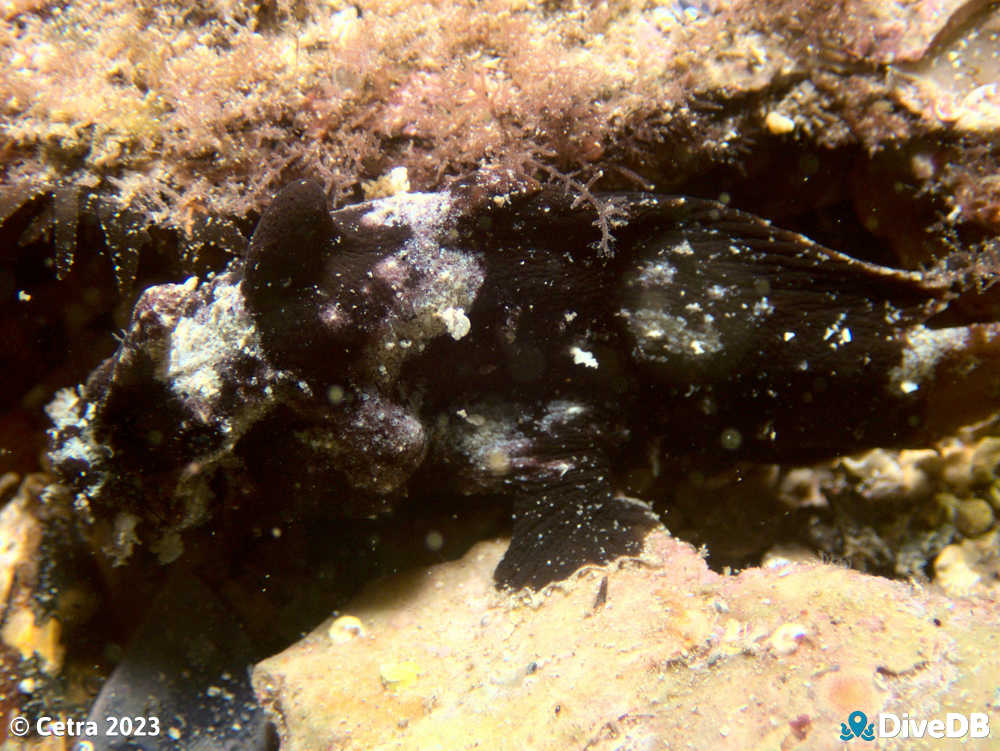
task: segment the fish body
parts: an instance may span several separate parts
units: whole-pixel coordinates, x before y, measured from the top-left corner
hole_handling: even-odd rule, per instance
[[[294,484],[296,496],[349,515],[386,512],[432,483],[455,492],[512,497],[515,517],[511,547],[495,573],[499,585],[538,588],[585,565],[639,552],[645,532],[658,522],[646,506],[616,493],[614,461],[624,447],[654,442],[666,453],[713,461],[807,462],[866,448],[921,443],[997,408],[997,325],[933,328],[933,320],[956,295],[956,276],[945,272],[907,272],[865,263],[712,201],[644,193],[599,194],[584,206],[549,193],[492,194],[473,182],[433,194],[405,194],[330,211],[319,185],[304,180],[284,187],[262,216],[242,263],[220,276],[151,288],[140,298],[120,349],[82,387],[50,404],[53,466],[78,496],[78,506],[95,519],[125,507],[175,533],[213,517],[220,475],[241,473],[257,492],[282,495]],[[968,398],[970,388],[993,398]]]

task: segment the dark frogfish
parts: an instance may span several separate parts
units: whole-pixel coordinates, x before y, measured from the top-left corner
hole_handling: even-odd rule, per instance
[[[439,193],[399,195],[331,211],[319,185],[302,180],[284,187],[263,214],[242,260],[222,274],[152,287],[140,296],[119,349],[78,388],[62,390],[49,406],[52,467],[73,493],[83,523],[112,530],[140,522],[155,532],[155,545],[176,555],[185,530],[212,522],[234,492],[349,516],[380,515],[435,491],[502,496],[513,501],[513,540],[495,575],[500,586],[539,588],[585,565],[637,553],[656,518],[644,503],[624,496],[615,485],[615,456],[653,440],[665,454],[715,462],[809,462],[866,448],[922,444],[1000,408],[1000,324],[936,327],[934,320],[962,290],[962,276],[953,271],[908,272],[863,262],[714,201],[643,193],[596,194],[583,206],[553,192],[502,192],[474,180]]]

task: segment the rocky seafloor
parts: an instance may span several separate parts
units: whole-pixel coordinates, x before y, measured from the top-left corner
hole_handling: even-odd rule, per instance
[[[253,673],[256,693],[278,723],[285,747],[297,751],[332,748],[497,749],[548,748],[627,749],[840,749],[840,723],[861,706],[873,721],[878,713],[917,717],[996,711],[998,601],[993,597],[956,601],[932,590],[873,577],[816,561],[778,562],[732,575],[713,573],[694,549],[660,530],[650,534],[643,558],[617,566],[588,570],[533,600],[500,594],[487,584],[505,541],[478,543],[462,559],[377,583],[299,643],[259,664]],[[942,748],[940,738],[882,740],[880,747]],[[992,748],[995,740],[969,738],[965,747]]]
[[[0,749],[673,748],[1000,748],[999,735],[958,739],[842,737],[853,711],[930,720],[956,713],[999,721],[1000,373],[998,270],[1000,215],[1000,9],[991,2],[789,2],[611,3],[64,3],[0,1],[0,331],[4,332],[0,418]],[[41,718],[157,717],[158,733],[132,738],[38,736]],[[26,738],[11,732],[17,716],[32,725]]]

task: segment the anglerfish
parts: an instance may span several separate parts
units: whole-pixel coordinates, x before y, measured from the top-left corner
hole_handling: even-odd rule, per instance
[[[498,495],[513,500],[513,540],[494,577],[500,586],[539,588],[586,565],[637,553],[656,518],[644,502],[625,496],[614,480],[616,458],[630,447],[654,443],[671,456],[709,457],[712,461],[808,462],[863,449],[924,443],[1000,407],[1000,327],[995,322],[939,328],[934,321],[963,288],[962,273],[951,270],[903,271],[864,262],[715,201],[647,193],[598,193],[581,204],[552,191],[503,192],[485,180],[469,180],[442,192],[401,194],[331,211],[320,185],[302,180],[283,188],[262,215],[243,258],[219,275],[152,287],[140,296],[118,350],[78,388],[62,390],[49,407],[52,467],[73,493],[83,523],[107,527],[109,540],[139,527],[156,549],[179,552],[185,530],[217,518],[231,488],[353,516],[390,512],[428,482],[454,493]]]

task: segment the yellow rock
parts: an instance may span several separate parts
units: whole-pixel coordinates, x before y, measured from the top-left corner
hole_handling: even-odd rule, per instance
[[[373,583],[348,609],[363,623],[368,637],[334,645],[329,635],[333,620],[285,651],[258,664],[252,677],[257,695],[278,726],[283,751],[377,751],[575,749],[661,748],[667,745],[735,751],[750,749],[840,749],[840,723],[859,707],[872,718],[882,711],[903,712],[918,706],[929,719],[950,712],[981,711],[992,699],[1000,663],[1000,602],[991,595],[959,608],[940,594],[819,562],[793,563],[773,569],[748,569],[735,576],[715,574],[692,547],[658,529],[649,535],[643,557],[585,570],[531,598],[497,592],[491,574],[508,543],[503,540],[478,544],[459,560]],[[596,608],[594,603],[606,577],[606,599]],[[934,748],[908,738],[909,748]]]
[[[54,618],[49,618],[40,624],[36,623],[34,615],[28,607],[23,607],[7,614],[7,619],[0,633],[5,644],[19,651],[23,659],[29,659],[36,653],[42,660],[43,669],[50,674],[56,674],[60,669],[65,650],[60,642],[61,628],[59,622]]]

